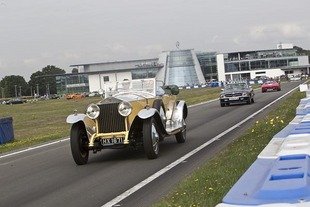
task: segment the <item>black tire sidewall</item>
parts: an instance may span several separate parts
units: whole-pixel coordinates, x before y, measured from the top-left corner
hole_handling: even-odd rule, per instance
[[[157,152],[155,151],[154,151],[152,139],[152,125],[154,124],[158,134],[158,131],[156,127],[156,123],[153,117],[152,117],[145,120],[144,119],[143,126],[143,142],[144,150],[148,159],[155,159],[158,157],[159,151],[159,142],[156,144],[158,144],[158,148]]]
[[[77,165],[83,165],[87,163],[88,162],[89,152],[88,150],[85,150],[83,153],[81,144],[82,142],[83,136],[86,136],[87,138],[85,127],[80,123],[76,123],[72,125],[70,137],[70,142],[71,150],[73,158]]]

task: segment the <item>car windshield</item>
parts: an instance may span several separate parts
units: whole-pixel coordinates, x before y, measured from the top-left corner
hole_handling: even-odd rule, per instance
[[[246,83],[235,83],[231,84],[226,84],[225,87],[226,90],[243,90],[247,88],[247,87]]]
[[[156,83],[155,79],[136,79],[138,80],[125,81],[117,83],[116,89],[118,93],[129,92],[146,92],[155,95],[155,87]]]

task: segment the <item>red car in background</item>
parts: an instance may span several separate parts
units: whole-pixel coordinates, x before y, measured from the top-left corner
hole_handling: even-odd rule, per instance
[[[271,80],[273,81],[267,81],[264,83],[263,83],[261,87],[262,93],[269,91],[279,91],[281,90],[281,86],[279,82],[275,81]]]

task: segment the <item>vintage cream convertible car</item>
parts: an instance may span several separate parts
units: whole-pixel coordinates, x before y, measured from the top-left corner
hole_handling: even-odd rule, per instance
[[[88,106],[85,114],[75,112],[67,117],[67,123],[72,124],[70,138],[71,150],[74,160],[79,165],[87,164],[90,151],[96,152],[106,148],[111,148],[115,149],[129,146],[136,147],[143,146],[145,152],[148,159],[154,159],[158,157],[159,151],[159,141],[162,141],[165,136],[175,135],[177,143],[184,143],[186,139],[186,125],[185,121],[188,111],[185,101],[177,100],[176,96],[179,92],[178,87],[174,85],[166,86],[161,82],[151,79],[126,81],[116,84],[115,88],[112,87],[105,91],[105,97],[98,103],[93,103]]]

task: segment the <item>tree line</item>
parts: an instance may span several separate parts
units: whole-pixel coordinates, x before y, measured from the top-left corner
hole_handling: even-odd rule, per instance
[[[56,74],[66,74],[65,70],[59,68],[51,65],[48,65],[41,70],[36,72],[31,75],[29,82],[25,81],[24,77],[17,75],[5,76],[0,82],[0,97],[5,98],[25,96],[32,96],[37,95],[41,96],[47,94],[57,94],[56,83]]]

